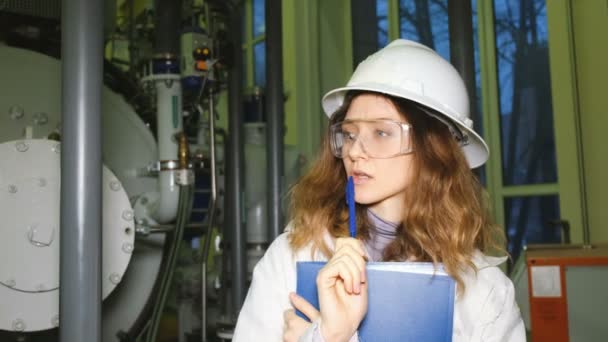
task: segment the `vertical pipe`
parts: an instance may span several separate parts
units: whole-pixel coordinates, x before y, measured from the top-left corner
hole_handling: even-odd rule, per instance
[[[215,113],[214,96],[211,92],[209,96],[209,131],[210,161],[211,183],[211,195],[208,213],[207,226],[205,239],[202,256],[201,283],[201,307],[202,315],[201,332],[202,342],[207,342],[207,336],[208,313],[207,302],[207,266],[212,237],[213,226],[215,222],[217,195],[216,153],[215,140]],[[202,116],[203,110],[200,110]]]
[[[160,58],[176,58],[179,53],[179,38],[181,15],[181,10],[182,2],[173,0],[156,0],[155,7],[156,26],[154,50],[155,57]]]
[[[108,37],[113,34],[115,30],[116,18],[117,9],[116,4],[116,0],[104,0],[104,37]]]
[[[265,16],[266,24],[266,48],[267,112],[267,140],[268,200],[268,207],[269,241],[274,240],[282,230],[281,189],[281,183],[284,165],[283,161],[284,139],[283,135],[284,121],[283,80],[282,49],[282,19],[281,0],[267,0]]]
[[[160,169],[158,181],[158,188],[160,195],[158,208],[154,214],[154,218],[161,223],[167,223],[173,221],[177,214],[179,194],[179,188],[175,183],[176,173],[171,167],[165,167],[166,163],[176,163],[178,147],[174,135],[182,130],[182,91],[177,60],[179,52],[179,33],[181,17],[181,1],[167,0],[156,0],[155,7],[156,24],[154,50],[157,61],[156,79],[157,115],[157,125]]]
[[[450,41],[450,56],[451,62],[459,72],[465,83],[469,96],[469,100],[471,116],[475,124],[475,128],[478,132],[481,127],[481,121],[477,111],[476,102],[476,91],[474,49],[471,1],[448,0],[448,13]]]
[[[180,189],[176,181],[176,171],[170,167],[164,166],[168,163],[173,163],[177,164],[178,154],[178,146],[175,134],[183,130],[181,109],[182,107],[182,90],[179,75],[167,74],[155,81],[156,91],[157,115],[157,133],[160,168],[158,179],[158,190],[160,195],[158,205],[153,217],[160,223],[167,223],[173,221],[176,217],[178,209],[178,202]]]
[[[353,40],[353,64],[357,65],[361,62],[368,56],[377,51],[379,46],[378,31],[370,28],[374,28],[378,25],[377,20],[378,13],[377,12],[376,0],[357,0],[351,2],[351,10],[352,20],[351,29]],[[390,38],[390,34],[387,34],[387,38]]]
[[[61,156],[60,267],[60,342],[101,341],[101,243],[102,239],[101,222],[102,197],[101,180],[102,175],[101,132],[101,108],[103,41],[103,16],[104,6],[102,0],[81,1],[77,0],[62,0],[62,95],[63,151]]]
[[[227,312],[228,316],[237,316],[245,297],[247,264],[246,255],[246,235],[244,221],[244,210],[243,206],[244,192],[243,182],[244,178],[243,141],[243,105],[242,82],[243,73],[242,58],[242,6],[237,4],[231,18],[231,27],[233,42],[233,53],[235,61],[229,75],[229,132],[227,170],[226,199],[230,201],[227,205],[229,210],[226,221],[230,238],[230,255],[232,288],[231,286],[232,302],[231,312]]]

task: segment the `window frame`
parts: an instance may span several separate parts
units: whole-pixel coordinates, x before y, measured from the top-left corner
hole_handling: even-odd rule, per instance
[[[572,27],[572,6],[570,0],[546,0],[548,40],[555,143],[558,180],[552,183],[517,185],[503,185],[503,179],[499,97],[495,42],[494,1],[476,0],[477,13],[481,91],[481,113],[484,138],[490,149],[490,156],[485,166],[487,178],[486,187],[490,197],[490,204],[496,223],[506,230],[505,203],[506,198],[558,195],[560,219],[567,220],[571,227],[571,239],[574,244],[584,242],[583,227],[587,225],[582,159],[582,154],[579,110],[577,101],[576,76]],[[389,42],[400,37],[399,0],[388,0],[388,36]]]

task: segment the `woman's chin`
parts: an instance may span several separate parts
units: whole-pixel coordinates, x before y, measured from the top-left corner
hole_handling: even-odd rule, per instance
[[[365,205],[369,206],[379,202],[381,199],[376,196],[371,196],[364,194],[360,193],[356,193],[355,197],[355,201],[359,204]]]

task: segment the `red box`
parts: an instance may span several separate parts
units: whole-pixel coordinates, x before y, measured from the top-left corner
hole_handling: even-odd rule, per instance
[[[566,342],[570,340],[568,303],[567,292],[568,286],[565,273],[566,268],[580,266],[608,266],[608,246],[599,246],[587,247],[570,245],[548,246],[538,246],[529,246],[526,252],[526,259],[528,275],[528,289],[530,305],[530,314],[532,341],[537,342],[551,341],[556,342]]]

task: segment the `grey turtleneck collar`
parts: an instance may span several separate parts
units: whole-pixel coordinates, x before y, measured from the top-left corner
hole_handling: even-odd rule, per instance
[[[370,239],[364,243],[367,250],[371,261],[382,261],[383,252],[386,246],[393,241],[397,234],[397,230],[401,223],[390,222],[383,219],[368,209],[367,212],[369,221],[371,225],[370,230]]]

